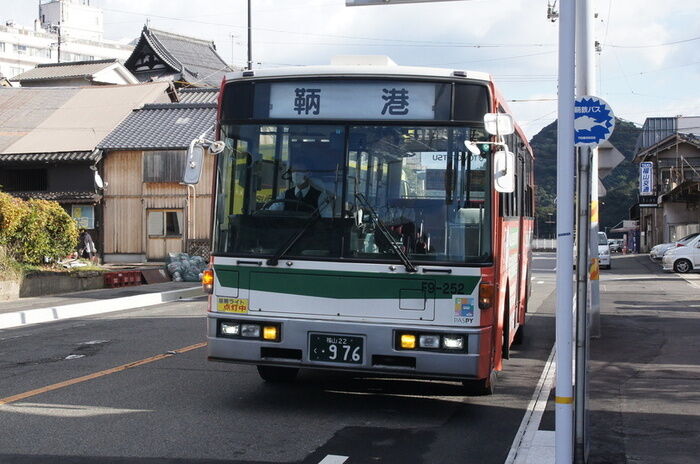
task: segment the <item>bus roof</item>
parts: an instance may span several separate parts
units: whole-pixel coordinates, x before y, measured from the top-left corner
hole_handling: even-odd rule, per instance
[[[461,78],[491,82],[491,78],[489,74],[481,72],[449,69],[398,65],[387,57],[371,56],[344,56],[342,57],[334,57],[331,65],[295,66],[252,70],[252,76],[250,71],[242,71],[227,73],[226,80],[245,78],[261,78],[308,77],[317,76],[321,77],[338,76],[356,77],[360,76],[393,77],[457,78]]]

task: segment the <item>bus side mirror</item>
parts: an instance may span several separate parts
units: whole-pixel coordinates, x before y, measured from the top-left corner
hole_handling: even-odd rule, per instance
[[[194,185],[198,183],[200,178],[203,164],[204,154],[204,147],[199,139],[195,139],[190,144],[187,154],[185,163],[185,168],[183,176],[183,183],[189,185]]]
[[[205,139],[195,139],[190,143],[185,162],[185,168],[183,176],[183,183],[187,185],[196,185],[199,181],[203,165],[205,149],[208,148],[209,152],[215,155],[221,153],[225,148],[225,143],[221,141],[217,141],[213,142]]]
[[[513,153],[507,150],[498,150],[493,157],[493,164],[494,186],[497,191],[503,193],[512,193],[515,189],[515,157]]]
[[[484,117],[485,130],[491,135],[502,136],[509,135],[515,132],[515,126],[514,121],[511,115],[503,113],[486,113]]]

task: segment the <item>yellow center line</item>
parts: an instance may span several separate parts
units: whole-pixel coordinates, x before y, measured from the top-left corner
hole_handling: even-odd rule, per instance
[[[72,385],[101,377],[143,365],[193,350],[206,346],[207,342],[203,342],[174,350],[168,353],[154,356],[137,361],[125,364],[109,369],[90,374],[36,389],[15,395],[0,399],[0,405],[8,404],[51,391],[66,387]]]

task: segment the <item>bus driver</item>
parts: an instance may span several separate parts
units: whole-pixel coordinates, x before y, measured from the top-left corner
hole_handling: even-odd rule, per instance
[[[295,164],[295,168],[291,169],[291,177],[292,187],[281,193],[273,204],[269,208],[270,210],[301,211],[312,212],[320,207],[320,216],[326,218],[332,217],[332,212],[329,206],[331,200],[324,191],[312,185],[309,174],[311,172],[306,163],[302,161]]]

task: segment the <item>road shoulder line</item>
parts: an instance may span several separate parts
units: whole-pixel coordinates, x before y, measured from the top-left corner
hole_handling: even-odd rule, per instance
[[[537,434],[542,417],[554,382],[555,369],[554,362],[555,348],[553,347],[543,369],[525,413],[504,464],[525,464],[531,462],[542,464],[555,463],[547,458],[548,453],[541,454],[542,451],[547,451],[548,446],[543,443],[539,443],[535,446],[535,438],[541,438]],[[539,456],[530,456],[534,450]],[[529,459],[536,457],[536,460]]]
[[[171,301],[203,295],[200,286],[190,288],[151,293],[147,293],[125,297],[93,301],[50,307],[32,309],[0,314],[0,329],[14,328],[34,324],[87,316],[141,307],[156,305]]]

